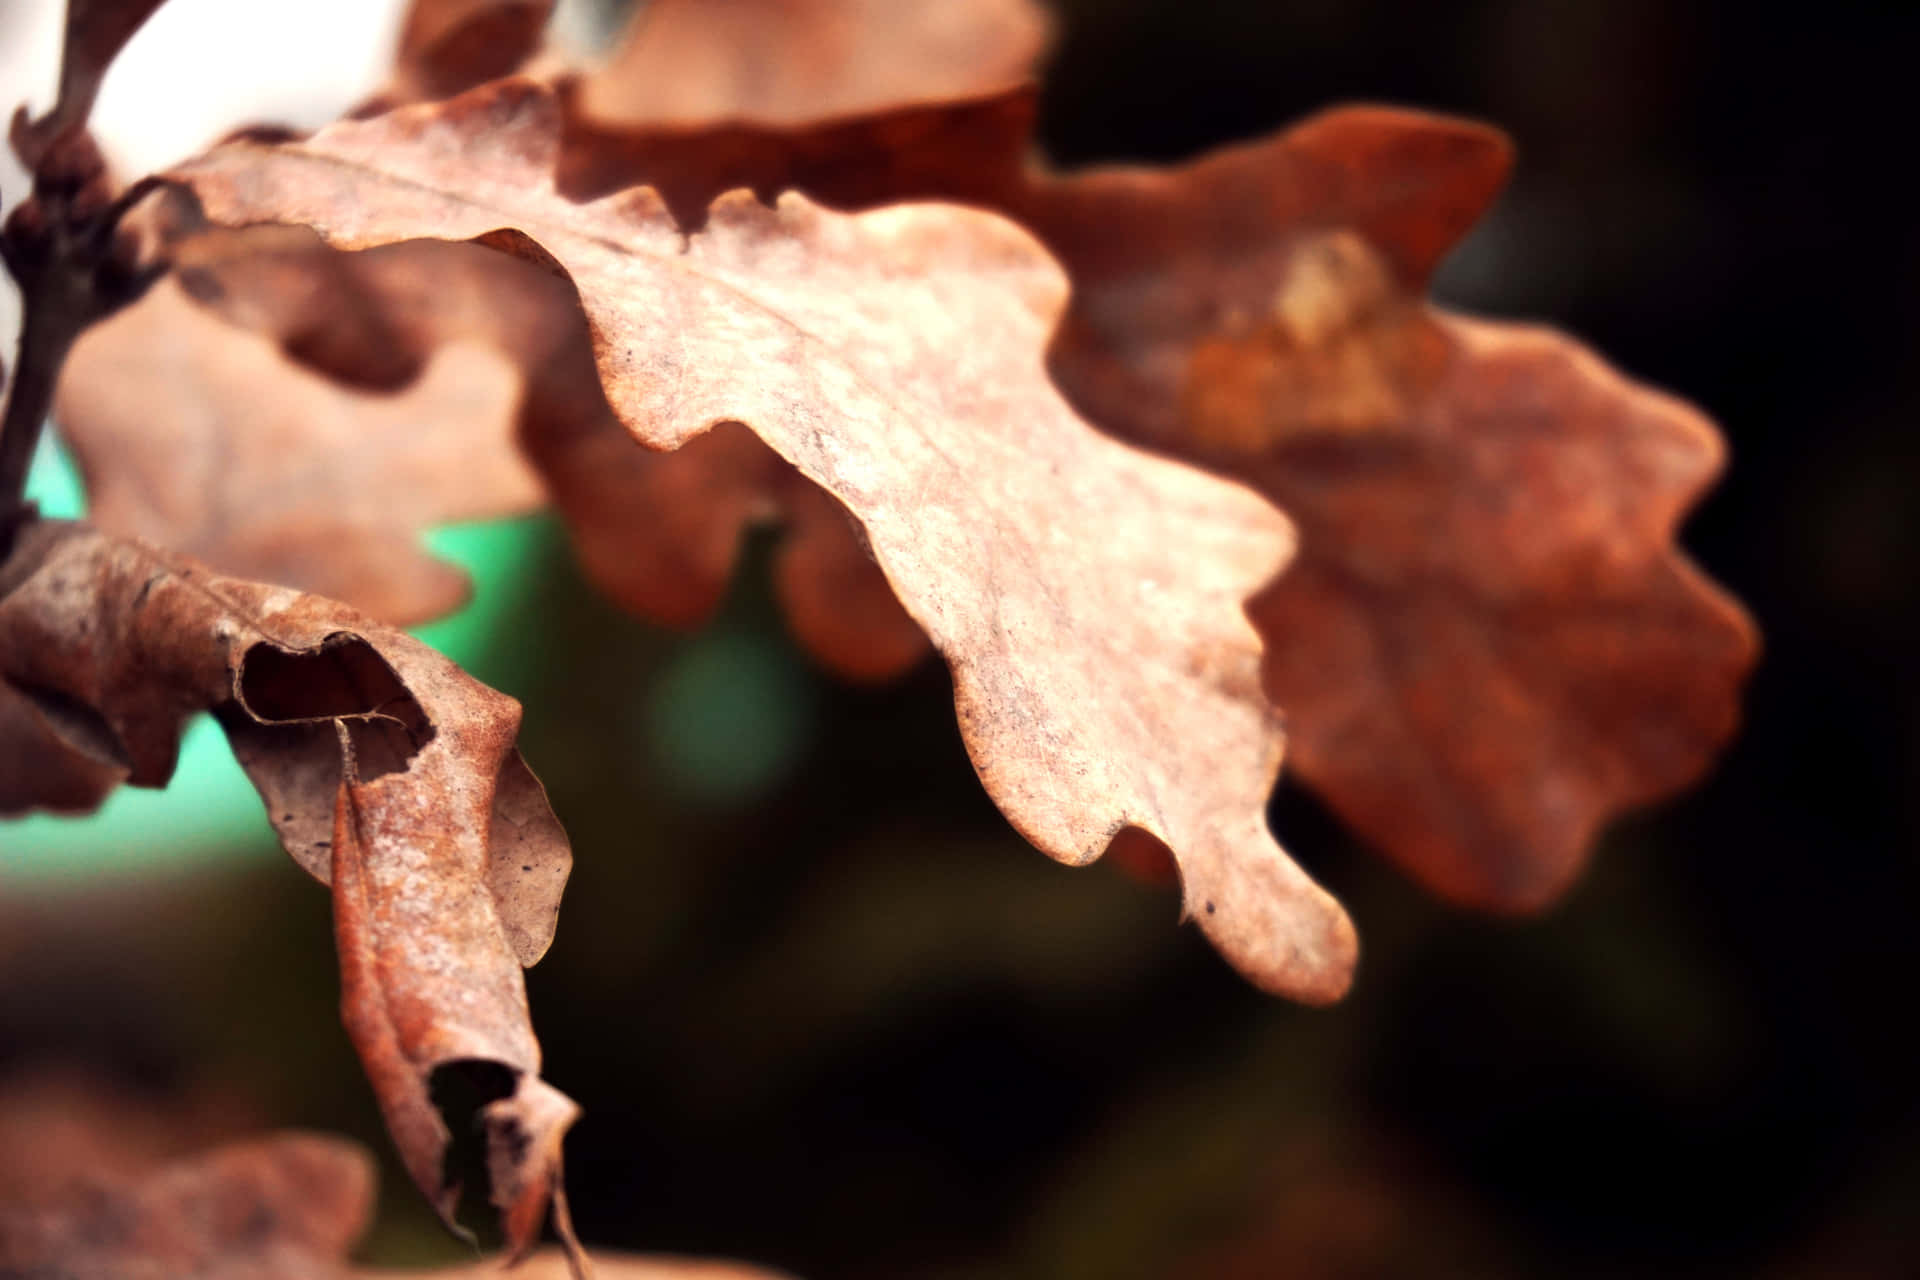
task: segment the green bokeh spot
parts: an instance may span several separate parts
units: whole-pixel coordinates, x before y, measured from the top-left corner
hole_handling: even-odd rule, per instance
[[[648,695],[644,723],[650,752],[680,796],[700,804],[739,804],[763,794],[786,776],[806,745],[813,722],[812,691],[808,676],[788,647],[760,631],[718,629],[693,638],[660,674]]]

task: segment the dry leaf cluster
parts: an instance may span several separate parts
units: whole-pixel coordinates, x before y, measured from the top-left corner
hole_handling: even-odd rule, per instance
[[[960,731],[986,790],[1023,836],[1061,862],[1091,863],[1117,839],[1172,855],[1188,914],[1251,982],[1317,1004],[1347,990],[1358,949],[1349,918],[1275,843],[1264,813],[1283,758],[1367,839],[1441,894],[1478,907],[1533,908],[1565,889],[1607,819],[1693,782],[1731,733],[1757,642],[1750,622],[1675,546],[1677,527],[1724,463],[1720,436],[1695,409],[1628,379],[1560,333],[1447,313],[1425,300],[1428,277],[1505,181],[1511,149],[1495,129],[1408,111],[1348,106],[1175,168],[1054,172],[1036,157],[1033,86],[1049,25],[1026,1],[654,0],[601,64],[579,68],[540,49],[545,3],[416,0],[386,90],[314,136],[246,131],[159,177],[118,189],[85,139],[87,107],[112,56],[157,4],[73,0],[59,104],[12,131],[37,186],[9,217],[3,243],[29,317],[0,447],[0,812],[88,809],[117,784],[165,785],[184,718],[214,712],[293,858],[332,887],[347,1024],[409,1171],[450,1223],[460,1193],[447,1148],[476,1116],[492,1195],[516,1255],[539,1239],[575,1107],[543,1081],[520,973],[548,947],[571,852],[514,740],[520,708],[393,628],[457,608],[466,583],[417,543],[431,524],[557,507],[591,578],[625,608],[679,626],[715,609],[748,525],[784,525],[776,582],[793,633],[825,665],[851,678],[886,679],[937,649],[952,673]],[[229,1186],[265,1198],[338,1152],[288,1145],[242,1149],[122,1193],[198,1227],[154,1251],[215,1248]],[[48,404],[87,477],[92,525],[43,522],[17,506],[19,472]],[[87,1235],[86,1216],[40,1218],[7,1248],[58,1250]],[[282,1245],[326,1252],[342,1234],[291,1220]]]

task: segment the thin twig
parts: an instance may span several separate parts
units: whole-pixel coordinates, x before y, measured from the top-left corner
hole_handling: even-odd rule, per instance
[[[165,262],[135,265],[132,248],[119,234],[121,221],[133,207],[164,183],[150,177],[134,184],[112,200],[102,200],[105,176],[90,139],[79,136],[66,154],[36,177],[34,196],[12,211],[0,233],[0,260],[19,285],[23,303],[23,327],[0,428],[0,555],[10,548],[14,530],[35,514],[24,498],[26,480],[68,351],[85,328],[137,299],[168,268]]]

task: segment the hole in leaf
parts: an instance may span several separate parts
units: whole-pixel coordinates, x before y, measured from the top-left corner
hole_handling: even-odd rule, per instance
[[[344,722],[353,748],[356,777],[362,782],[405,769],[417,751],[433,738],[434,729],[423,710],[385,659],[361,637],[342,632],[330,636],[314,649],[290,651],[268,643],[255,644],[242,656],[239,680],[240,703],[250,716],[261,723],[282,724],[334,719]]]
[[[455,1214],[462,1221],[492,1222],[493,1215],[485,1210],[491,1197],[487,1128],[482,1114],[487,1105],[512,1096],[518,1086],[520,1072],[505,1064],[491,1059],[457,1059],[437,1066],[428,1077],[429,1098],[444,1120],[450,1135],[442,1166],[443,1185],[460,1188],[460,1201]]]

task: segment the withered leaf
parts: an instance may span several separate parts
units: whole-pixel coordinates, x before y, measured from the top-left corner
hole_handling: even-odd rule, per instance
[[[0,1204],[0,1274],[129,1280],[165,1280],[186,1275],[214,1280],[331,1280],[340,1275],[340,1262],[363,1231],[372,1209],[373,1166],[366,1153],[354,1144],[310,1134],[287,1134],[233,1145],[143,1175],[78,1185],[38,1203]]]
[[[538,1079],[539,1051],[528,1020],[521,968],[548,946],[570,860],[566,837],[514,746],[519,704],[473,680],[428,647],[327,600],[220,576],[188,560],[65,522],[36,522],[22,529],[0,574],[0,676],[79,752],[119,760],[130,782],[161,786],[173,769],[181,721],[193,711],[214,710],[289,853],[313,874],[331,881],[343,977],[343,1014],[409,1170],[448,1219],[461,1190],[445,1159],[451,1137],[432,1092],[465,1085],[486,1129],[486,1151],[515,1249],[531,1246],[557,1169],[557,1145],[573,1106]]]
[[[1076,287],[1048,357],[1055,379],[1096,425],[1251,483],[1301,523],[1300,561],[1251,607],[1266,644],[1265,681],[1293,731],[1293,767],[1357,828],[1439,892],[1480,906],[1530,907],[1552,898],[1578,870],[1597,827],[1619,810],[1669,793],[1699,776],[1735,726],[1738,692],[1757,647],[1751,623],[1673,548],[1678,523],[1722,465],[1720,437],[1699,413],[1619,376],[1581,346],[1548,330],[1465,321],[1421,300],[1434,265],[1478,217],[1506,177],[1511,149],[1494,129],[1419,113],[1361,106],[1327,112],[1269,140],[1224,149],[1178,169],[1045,174],[1025,162],[1032,114],[1014,94],[812,125],[715,128],[706,164],[689,130],[613,129],[572,119],[561,171],[576,196],[607,190],[623,175],[661,182],[681,209],[694,209],[725,180],[770,196],[789,186],[840,209],[936,195],[982,205],[1020,220],[1061,259]],[[857,171],[835,165],[829,140],[871,160]],[[963,138],[953,151],[915,145],[918,138]]]
[[[1026,216],[1069,267],[1074,301],[1049,354],[1051,369],[1077,405],[1105,428],[1252,483],[1300,524],[1300,558],[1251,608],[1266,643],[1265,682],[1289,722],[1293,767],[1350,823],[1434,889],[1474,905],[1521,909],[1549,901],[1577,871],[1598,827],[1621,809],[1666,795],[1699,777],[1736,725],[1740,687],[1756,653],[1754,629],[1738,606],[1674,549],[1679,521],[1721,469],[1724,448],[1712,425],[1691,407],[1625,379],[1576,342],[1546,329],[1463,320],[1422,299],[1431,270],[1497,192],[1510,162],[1505,139],[1481,125],[1377,107],[1325,112],[1267,142],[1227,149],[1174,172],[1107,171],[1061,180],[1032,197]]]
[[[792,123],[972,95],[1029,77],[1050,40],[1050,22],[1033,0],[765,0],[651,0],[640,9],[615,55],[585,86],[586,109],[592,116],[619,121],[706,123],[728,120]]]
[[[846,512],[746,431],[720,431],[672,454],[640,447],[606,405],[575,290],[548,272],[477,246],[426,240],[343,254],[300,227],[207,228],[175,208],[168,235],[180,282],[88,333],[73,355],[55,408],[86,476],[95,524],[193,554],[218,569],[329,595],[397,625],[439,616],[465,597],[465,578],[414,545],[419,528],[446,520],[500,517],[532,508],[544,492],[561,510],[587,573],[621,606],[681,627],[707,620],[725,595],[745,524],[777,519],[789,527],[776,555],[775,585],[798,637],[825,665],[854,678],[883,678],[910,666],[927,652],[927,640],[899,605]]]
[[[198,558],[220,571],[330,596],[395,626],[452,612],[469,594],[466,576],[418,546],[419,532],[435,523],[524,513],[541,505],[540,486],[513,443],[520,377],[498,353],[470,342],[451,342],[429,356],[417,380],[398,392],[354,389],[294,362],[267,336],[227,324],[168,280],[137,304],[84,334],[67,360],[53,408],[86,480],[90,520],[104,530],[153,542]],[[315,250],[308,265],[317,273],[331,266]]]
[[[576,552],[590,579],[615,602],[642,616],[678,626],[696,626],[712,617],[732,581],[744,527],[774,521],[785,527],[772,564],[773,586],[795,638],[824,665],[848,678],[881,681],[918,663],[930,648],[925,635],[901,606],[847,510],[743,426],[723,422],[666,454],[636,447],[633,437],[608,413],[575,433],[552,429],[553,420],[531,423],[526,445],[568,526]]]
[[[1115,444],[1074,416],[1047,381],[1039,356],[1064,302],[1064,280],[1035,242],[999,218],[954,207],[899,207],[851,217],[826,213],[791,195],[769,210],[741,192],[715,202],[703,231],[683,237],[657,194],[644,189],[577,206],[553,190],[561,120],[552,94],[529,81],[508,81],[442,104],[334,127],[298,144],[229,144],[178,170],[217,222],[298,221],[348,249],[430,234],[479,240],[566,272],[579,290],[611,405],[633,433],[654,447],[675,448],[719,423],[739,421],[858,517],[897,596],[951,664],[963,734],[987,789],[1021,831],[1056,859],[1084,864],[1129,824],[1163,839],[1182,865],[1189,908],[1223,952],[1260,985],[1315,1001],[1336,998],[1348,981],[1356,947],[1346,915],[1272,842],[1262,812],[1279,763],[1281,736],[1258,685],[1258,647],[1242,605],[1286,558],[1287,524],[1247,491]]]

